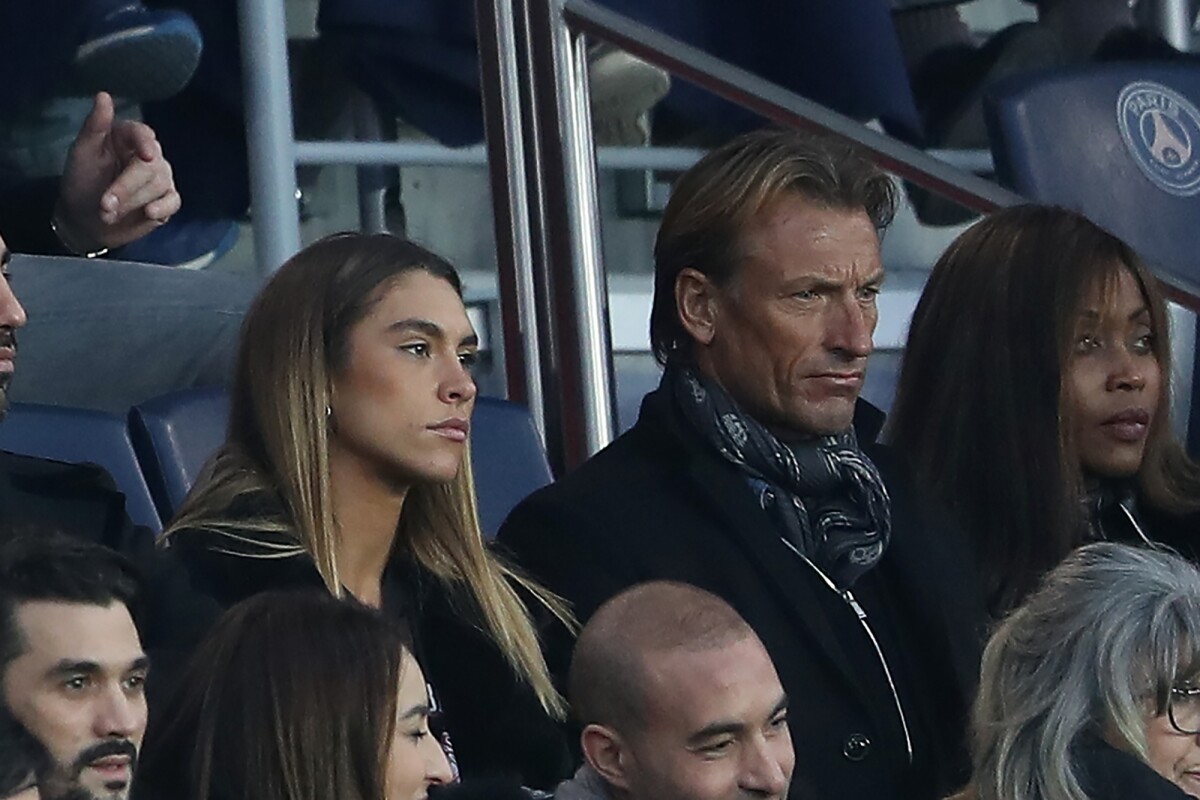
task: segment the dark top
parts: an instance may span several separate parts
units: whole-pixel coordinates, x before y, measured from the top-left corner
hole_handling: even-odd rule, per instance
[[[160,658],[156,651],[178,640],[193,638],[194,631],[188,631],[188,622],[203,608],[203,598],[197,598],[189,591],[186,575],[156,549],[154,535],[149,529],[134,525],[125,511],[125,498],[109,474],[101,467],[91,464],[72,464],[0,451],[0,537],[57,532],[66,534],[108,547],[123,554],[133,562],[142,580],[140,599],[133,610],[142,641],[157,666]],[[175,610],[187,610],[181,616]]]
[[[1140,495],[1132,480],[1105,482],[1089,495],[1089,540],[1105,540],[1133,544],[1152,543],[1168,547],[1191,561],[1200,563],[1200,513],[1173,515],[1155,508]]]
[[[59,189],[59,179],[55,177],[39,179],[0,191],[0,233],[10,251],[38,255],[70,255],[51,229],[50,224]]]
[[[436,693],[462,775],[467,776],[508,777],[537,788],[549,788],[571,772],[569,751],[559,728],[545,713],[530,685],[517,677],[492,639],[485,634],[482,613],[465,587],[447,585],[410,560],[397,556],[384,575],[384,608],[404,624],[419,662]],[[324,584],[312,559],[306,554],[267,559],[247,557],[271,551],[258,544],[199,529],[183,529],[170,535],[168,552],[182,564],[196,592],[215,601],[216,607],[226,608],[261,591],[309,586],[323,590]],[[250,534],[261,542],[296,543],[288,534],[254,533]],[[230,512],[230,519],[248,518],[249,512]]]
[[[1075,745],[1074,754],[1080,770],[1080,780],[1089,800],[1187,800],[1192,797],[1170,781],[1160,775],[1151,767],[1136,756],[1118,749],[1106,743],[1098,737],[1088,736]]]
[[[728,600],[756,630],[775,663],[793,711],[791,729],[799,775],[814,787],[816,797],[939,798],[966,781],[967,765],[964,744],[968,704],[977,680],[982,614],[971,605],[971,578],[955,538],[916,504],[905,475],[883,448],[865,448],[882,472],[892,500],[893,538],[884,559],[854,587],[895,679],[912,737],[914,760],[910,767],[894,700],[874,649],[850,607],[783,543],[743,477],[686,428],[668,394],[660,389],[646,397],[636,426],[575,471],[520,504],[501,528],[499,539],[538,580],[573,603],[581,622],[619,590],[649,579],[672,579],[697,585]],[[560,679],[567,671],[572,640],[560,626],[547,631],[548,661]],[[861,402],[856,425],[861,443],[873,441],[883,415]]]

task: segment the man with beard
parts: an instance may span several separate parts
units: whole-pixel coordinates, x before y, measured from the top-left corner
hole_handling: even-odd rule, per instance
[[[0,684],[4,700],[20,723],[44,745],[53,762],[38,781],[42,797],[51,800],[125,800],[129,795],[148,714],[144,686],[149,665],[130,611],[139,587],[132,566],[121,556],[97,545],[62,536],[32,530],[0,545]]]

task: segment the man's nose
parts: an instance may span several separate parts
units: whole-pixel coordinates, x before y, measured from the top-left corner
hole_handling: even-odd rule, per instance
[[[0,278],[0,327],[6,327],[14,329],[24,326],[27,320],[26,312],[15,295],[7,278]]]
[[[826,345],[829,350],[854,359],[866,358],[873,350],[873,335],[876,317],[873,307],[869,308],[865,307],[854,298],[841,303],[831,309],[826,324]]]
[[[778,797],[786,793],[789,783],[789,774],[772,743],[764,739],[746,748],[741,783],[742,788],[757,795],[772,797]],[[790,747],[790,741],[786,744]]]
[[[147,716],[146,704],[143,695],[128,695],[122,688],[116,687],[112,691],[106,692],[96,712],[94,733],[99,737],[108,738],[117,737],[138,739],[145,728]]]

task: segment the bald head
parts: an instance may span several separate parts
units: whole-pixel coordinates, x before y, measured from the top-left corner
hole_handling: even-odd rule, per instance
[[[647,658],[676,651],[693,652],[721,649],[756,635],[752,629],[727,602],[708,592],[687,584],[663,581],[638,584],[613,597],[599,608],[584,627],[576,643],[569,674],[569,698],[576,717],[581,725],[597,724],[618,730],[629,730],[645,723]]]

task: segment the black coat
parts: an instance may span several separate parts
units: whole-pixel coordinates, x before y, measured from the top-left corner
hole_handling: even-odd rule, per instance
[[[1079,769],[1081,783],[1090,800],[1188,800],[1191,796],[1173,783],[1161,776],[1151,767],[1135,755],[1119,750],[1096,737],[1086,736],[1073,747],[1076,765]]]
[[[136,528],[125,512],[125,498],[117,489],[113,480],[102,468],[89,464],[72,464],[0,451],[0,519],[6,535],[39,534],[54,531],[71,535],[121,551],[153,545],[153,537],[148,530]]]
[[[864,649],[865,636],[849,608],[781,541],[744,478],[685,429],[670,397],[660,390],[647,396],[635,427],[578,469],[520,504],[502,526],[498,539],[533,576],[573,603],[581,622],[620,589],[650,579],[671,579],[698,585],[728,600],[754,628],[771,654],[789,698],[798,777],[816,788],[816,797],[920,800],[943,795],[965,781],[968,769],[963,741],[970,696],[977,683],[982,611],[959,599],[972,597],[958,538],[943,534],[915,503],[903,472],[893,473],[889,455],[881,450],[867,450],[884,474],[892,498],[893,538],[883,561],[854,586],[899,681],[915,749],[914,767],[908,767],[902,728],[876,656]],[[560,680],[567,670],[572,639],[560,628],[547,632],[548,661]],[[861,442],[873,441],[883,415],[861,403],[856,424]]]
[[[483,631],[482,613],[465,590],[453,589],[414,564],[397,557],[385,575],[384,607],[402,616],[427,679],[434,687],[443,715],[442,720],[451,737],[459,767],[464,777],[507,777],[537,788],[550,788],[571,772],[570,753],[560,727],[545,714],[531,687],[517,677],[494,643]],[[311,558],[305,554],[286,558],[256,559],[229,552],[240,547],[252,551],[255,547],[205,530],[185,529],[172,533],[167,552],[183,566],[194,591],[211,600],[219,611],[262,591],[310,586],[324,591],[324,584]],[[293,542],[280,533],[281,541]]]
[[[195,597],[188,588],[186,576],[156,549],[153,532],[132,522],[125,511],[125,498],[110,475],[101,467],[91,464],[73,464],[0,451],[0,539],[12,536],[62,533],[108,547],[125,555],[136,567],[142,580],[140,599],[133,610],[143,644],[158,666],[156,651],[178,640],[192,637],[185,622],[194,616]],[[184,614],[176,613],[184,609],[192,610]]]

